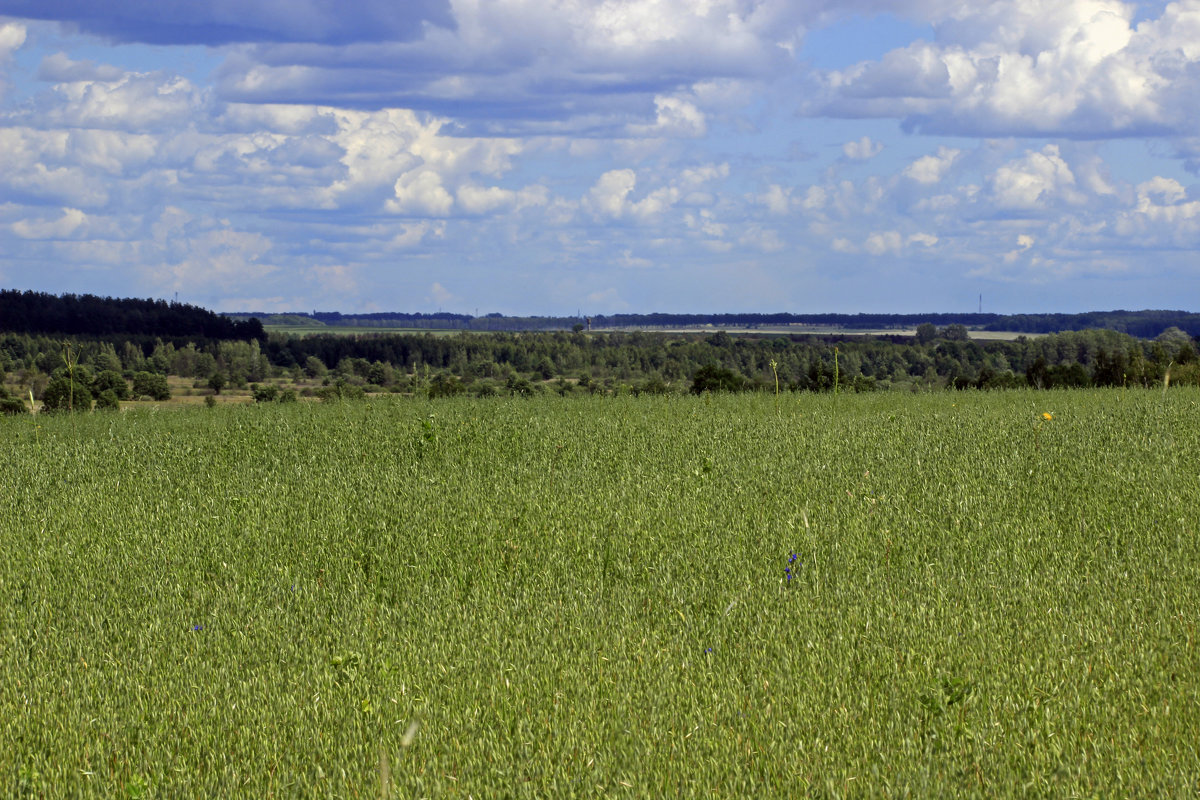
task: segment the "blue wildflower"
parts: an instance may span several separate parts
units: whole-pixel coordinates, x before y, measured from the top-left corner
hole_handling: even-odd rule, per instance
[[[192,628],[193,632],[198,632],[203,630],[203,625],[199,624],[195,624]]]

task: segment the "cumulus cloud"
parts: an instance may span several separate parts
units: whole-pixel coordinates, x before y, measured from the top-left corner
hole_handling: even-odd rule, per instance
[[[844,156],[848,159],[854,161],[864,161],[872,159],[879,154],[883,150],[884,146],[881,142],[876,141],[867,136],[863,136],[861,139],[845,143],[842,148]]]
[[[658,219],[684,201],[697,205],[712,203],[713,197],[705,188],[709,183],[723,179],[729,175],[729,164],[709,165],[685,169],[636,200],[634,192],[638,182],[637,172],[629,168],[610,170],[600,176],[582,199],[581,205],[598,219],[650,222]]]
[[[918,41],[883,56],[824,76],[825,96],[806,107],[810,113],[903,118],[908,128],[931,133],[978,135],[1059,135],[1083,138],[1192,131],[1197,123],[1196,95],[1200,73],[1200,1],[1184,0],[1166,5],[1159,17],[1133,25],[1135,5],[1117,0],[999,0],[985,4],[929,4],[926,11],[937,33],[935,42]]]
[[[707,130],[706,116],[691,102],[684,98],[659,96],[654,99],[656,110],[656,118],[654,124],[630,124],[629,129],[631,134],[637,136],[663,136],[689,138],[703,136]]]
[[[740,82],[775,78],[795,67],[787,45],[797,42],[818,11],[782,0],[556,0],[499,0],[487,3],[453,2],[451,25],[427,24],[419,37],[332,43],[322,40],[281,44],[265,39],[230,52],[219,74],[219,94],[225,101],[315,103],[370,110],[391,107],[419,109],[454,117],[464,126],[491,133],[584,131],[687,138],[703,135],[708,127],[708,108],[725,111],[746,99],[733,88]]]
[[[904,175],[922,184],[934,184],[940,182],[949,171],[961,153],[959,150],[942,146],[935,155],[924,156],[911,163],[904,171]]]
[[[906,237],[898,231],[892,231],[874,232],[869,235],[863,245],[863,250],[872,256],[893,255],[898,254],[909,245],[916,245],[927,248],[937,244],[939,238],[931,234],[920,232],[912,234]],[[853,248],[845,248],[851,251]]]
[[[410,214],[420,216],[445,216],[449,214],[454,202],[453,198],[443,185],[441,177],[435,172],[428,170],[414,170],[401,176],[394,184],[394,197],[387,201],[386,206],[387,210],[401,214]]]
[[[1086,196],[1077,189],[1075,177],[1070,167],[1062,157],[1058,145],[1047,145],[1040,151],[1027,151],[1023,157],[1001,166],[990,177],[991,190],[997,207],[1003,209],[1028,210],[1042,208],[1056,199],[1075,204],[1084,202]]]
[[[54,88],[59,100],[43,113],[42,124],[82,128],[107,128],[128,131],[156,131],[186,127],[206,101],[206,93],[181,77],[107,70],[92,66],[88,71],[109,74],[113,80],[80,80],[58,83]]]
[[[611,219],[620,219],[627,211],[628,205],[627,198],[636,185],[637,180],[636,173],[631,169],[611,170],[601,175],[588,192],[583,203],[594,215]]]
[[[72,82],[91,81],[112,82],[119,81],[124,75],[124,71],[114,65],[98,64],[91,60],[71,60],[63,51],[42,58],[37,73],[37,78],[44,81],[59,82]]]
[[[23,24],[12,21],[5,21],[0,24],[0,59],[6,59],[25,43],[27,34],[26,28]]]
[[[11,60],[12,54],[25,43],[27,34],[25,26],[19,23],[0,20],[0,68]],[[2,72],[0,72],[0,101],[7,95],[9,84]]]
[[[11,228],[16,235],[23,239],[61,239],[69,237],[77,233],[87,222],[87,215],[78,209],[63,208],[61,217],[53,220],[45,219],[23,219],[12,224]]]

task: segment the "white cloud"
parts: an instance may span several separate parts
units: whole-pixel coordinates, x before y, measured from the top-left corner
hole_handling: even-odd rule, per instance
[[[1066,161],[1062,158],[1057,145],[1046,145],[1040,152],[1028,151],[1024,156],[997,169],[990,178],[992,193],[996,206],[1003,209],[1031,210],[1045,207],[1051,200],[1062,199],[1069,203],[1080,203],[1085,201],[1084,194],[1077,190],[1075,177]]]
[[[27,31],[25,25],[12,21],[4,21],[0,26],[0,58],[7,58],[15,51],[21,48],[26,41]]]
[[[12,224],[11,228],[16,235],[24,239],[60,239],[70,237],[87,224],[87,215],[78,209],[68,208],[62,208],[63,215],[55,220],[36,219],[32,220],[21,220]]]
[[[394,184],[394,197],[388,200],[384,207],[394,213],[422,216],[448,216],[455,201],[443,184],[440,175],[431,170],[414,170],[401,176]]]
[[[448,304],[459,299],[439,282],[435,282],[430,286],[429,295],[433,302],[440,307]]]
[[[403,250],[416,248],[429,238],[445,238],[446,222],[442,220],[432,221],[427,219],[411,223],[405,223],[400,226],[400,232],[394,235],[388,243],[390,248]]]
[[[88,128],[105,128],[132,132],[185,128],[201,106],[207,102],[206,93],[181,77],[142,73],[123,73],[117,80],[87,80],[59,83],[53,89],[61,99],[46,116],[46,121],[53,125]]]
[[[1186,191],[1183,186],[1173,179],[1157,176],[1137,186],[1135,207],[1121,216],[1117,224],[1117,231],[1123,235],[1156,234],[1176,243],[1194,246],[1193,237],[1200,233],[1200,200],[1188,200]]]
[[[920,183],[925,184],[934,184],[939,182],[945,177],[962,152],[956,149],[940,146],[937,155],[928,155],[917,159],[906,167],[902,174]]]
[[[768,187],[767,191],[758,198],[758,202],[765,206],[771,214],[779,216],[787,214],[790,210],[791,202],[791,189],[785,189],[777,184],[773,184]]]
[[[627,208],[627,198],[636,185],[637,179],[636,174],[631,168],[607,171],[597,180],[584,199],[584,204],[593,214],[611,219],[618,219],[625,215]]]
[[[875,232],[869,235],[864,245],[865,251],[869,254],[877,256],[889,253],[898,253],[902,248],[905,240],[898,231]]]
[[[1134,4],[1115,0],[997,0],[988,3],[928,4],[923,10],[937,30],[936,42],[918,42],[890,52],[878,60],[826,75],[826,98],[808,106],[809,111],[851,116],[904,117],[909,126],[923,131],[975,135],[1062,135],[1084,137],[1131,135],[1171,131],[1188,134],[1200,119],[1193,97],[1200,85],[1200,44],[1200,2],[1185,0],[1165,5],[1159,17],[1133,26]]]
[[[632,201],[631,196],[637,184],[638,178],[634,170],[626,168],[604,172],[583,198],[582,204],[597,218],[615,220],[630,218],[645,222],[660,216],[673,207],[682,197],[681,189],[674,185],[662,186],[648,193],[640,200]],[[695,173],[685,172],[681,177],[682,182],[693,187],[701,182]]]
[[[631,124],[628,131],[635,136],[655,136],[685,138],[694,138],[703,136],[707,131],[707,121],[704,113],[692,102],[686,99],[670,96],[656,96],[654,100],[656,111],[656,117],[653,124]]]
[[[842,148],[844,156],[848,159],[855,161],[865,161],[873,158],[883,151],[884,145],[880,142],[873,140],[868,136],[863,136],[861,139],[845,143]]]

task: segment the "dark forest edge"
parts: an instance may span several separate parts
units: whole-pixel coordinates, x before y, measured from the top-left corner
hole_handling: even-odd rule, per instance
[[[1067,314],[1056,313],[1042,314],[941,313],[907,314],[795,314],[791,313],[693,314],[659,313],[553,317],[539,316],[507,316],[497,313],[478,316],[448,313],[397,313],[343,314],[338,312],[252,313],[230,314],[234,319],[257,319],[268,325],[311,325],[341,328],[402,328],[475,331],[550,331],[563,330],[662,329],[709,327],[717,329],[744,329],[794,327],[858,330],[910,330],[924,323],[939,326],[958,325],[981,331],[1041,334],[1094,329],[1107,329],[1149,339],[1172,327],[1185,331],[1189,336],[1200,337],[1200,314],[1175,310],[1117,310]]]
[[[961,325],[982,331],[1042,334],[1103,328],[1150,340],[1170,328],[1178,328],[1192,337],[1200,337],[1200,314],[1178,310],[1098,311],[1074,314],[993,314],[989,313],[855,314],[733,313],[711,314],[680,314],[660,313],[554,317],[544,316],[508,316],[493,312],[482,316],[448,313],[400,313],[343,314],[339,312],[247,313],[221,314],[188,304],[162,300],[101,297],[89,294],[55,295],[32,291],[0,290],[0,332],[89,336],[127,335],[242,340],[265,339],[264,324],[307,324],[353,328],[406,327],[424,329],[477,331],[517,331],[593,329],[720,328],[756,329],[789,326],[855,330],[912,329],[924,323],[939,326]]]

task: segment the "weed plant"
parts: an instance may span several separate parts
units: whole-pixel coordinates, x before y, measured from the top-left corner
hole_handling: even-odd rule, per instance
[[[1200,658],[1197,651],[1200,391],[1180,390],[848,395],[499,399],[234,406],[0,421],[0,794],[11,797],[978,796],[1195,796],[1200,787]]]

